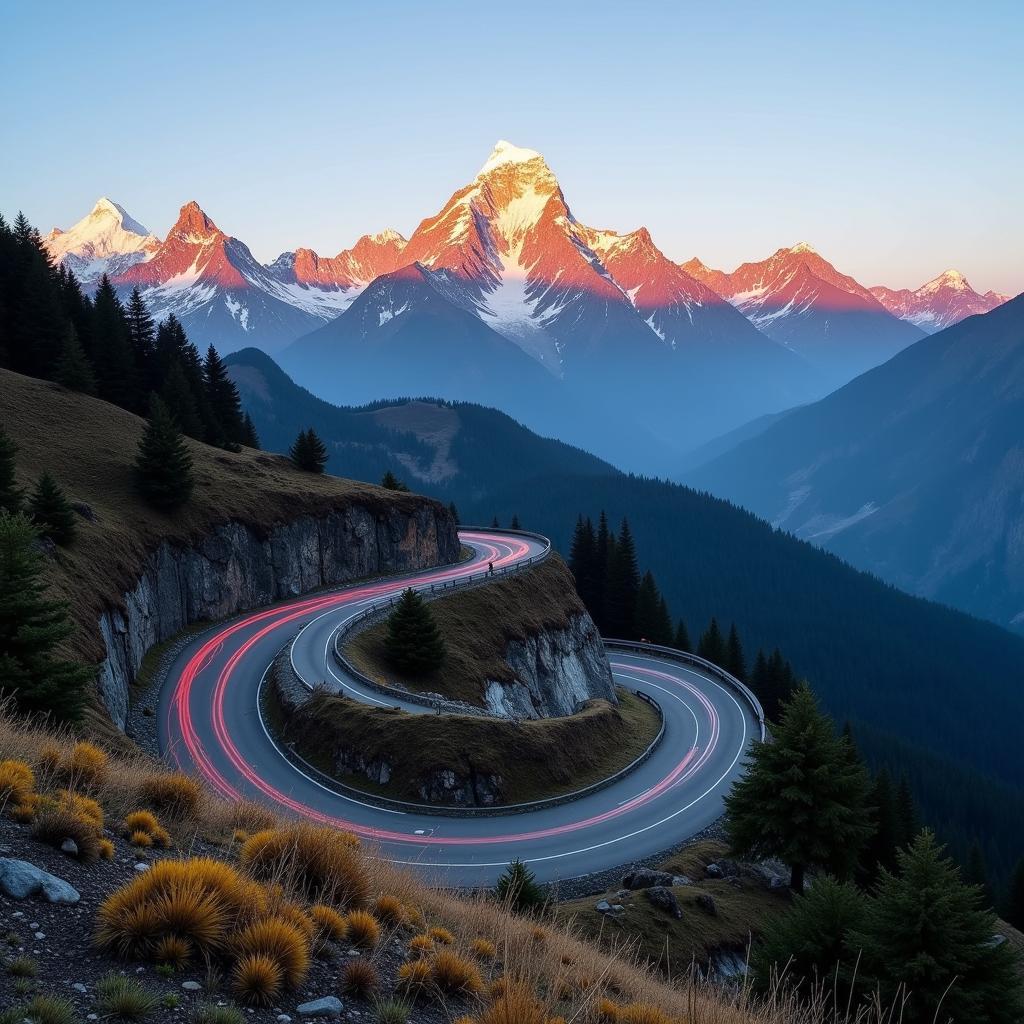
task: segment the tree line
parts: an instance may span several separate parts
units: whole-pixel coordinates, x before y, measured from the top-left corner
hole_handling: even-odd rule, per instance
[[[809,999],[826,995],[854,1007],[877,1000],[907,1024],[928,1024],[936,1020],[1014,1022],[1024,1011],[1020,978],[1011,945],[996,934],[996,918],[977,863],[962,873],[928,829],[921,829],[908,789],[894,790],[884,770],[872,781],[847,730],[837,735],[832,720],[821,711],[805,683],[782,703],[771,742],[754,745],[743,775],[726,799],[726,826],[730,846],[737,855],[780,859],[790,867],[790,884],[797,896],[789,909],[768,922],[750,960],[754,987],[768,993],[783,984]],[[1019,916],[1024,889],[1024,865],[1017,868],[1009,911]]]
[[[184,435],[219,447],[260,446],[252,420],[242,410],[237,391],[213,345],[202,357],[173,313],[157,326],[137,288],[123,301],[105,274],[92,298],[84,293],[72,270],[52,264],[38,232],[21,213],[10,226],[0,215],[0,365],[17,372],[57,382],[80,393],[93,395],[140,415],[150,414],[153,396],[159,398]]]
[[[777,715],[780,703],[795,690],[798,680],[791,665],[776,647],[768,654],[760,648],[750,669],[736,624],[732,623],[725,634],[714,615],[694,648],[686,622],[682,617],[674,618],[651,570],[640,572],[633,535],[627,518],[623,517],[617,533],[611,529],[606,514],[602,509],[596,529],[590,516],[578,515],[569,553],[569,564],[579,594],[603,636],[621,639],[645,641],[696,654],[724,669],[751,688],[758,697],[769,720]]]

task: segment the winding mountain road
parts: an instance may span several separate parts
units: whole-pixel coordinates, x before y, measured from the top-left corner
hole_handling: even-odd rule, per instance
[[[158,722],[163,756],[182,769],[202,776],[213,789],[228,799],[252,798],[283,811],[353,831],[388,860],[414,867],[432,883],[463,887],[492,883],[513,857],[527,861],[541,880],[566,879],[612,868],[657,854],[711,824],[721,813],[723,796],[740,773],[746,748],[762,734],[755,709],[734,686],[700,665],[684,663],[665,652],[608,645],[615,682],[654,698],[663,709],[666,734],[649,758],[620,780],[571,802],[510,815],[453,817],[431,811],[395,811],[339,793],[298,768],[281,753],[264,725],[259,706],[259,689],[276,654],[297,633],[291,657],[297,672],[309,684],[322,681],[356,699],[393,706],[395,702],[342,676],[330,650],[337,628],[369,606],[408,587],[428,588],[480,572],[490,561],[497,572],[542,556],[548,547],[536,538],[497,531],[460,530],[461,541],[474,552],[472,558],[459,564],[293,599],[214,627],[186,646],[174,659],[162,691]]]

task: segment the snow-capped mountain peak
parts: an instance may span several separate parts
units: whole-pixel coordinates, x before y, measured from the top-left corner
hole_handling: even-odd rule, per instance
[[[893,289],[882,286],[871,287],[872,293],[890,312],[930,333],[946,328],[971,315],[987,312],[1006,301],[1007,297],[991,292],[982,295],[976,292],[962,273],[950,268],[917,289]]]
[[[505,140],[499,140],[481,169],[479,175],[485,175],[499,166],[506,164],[522,164],[537,160],[543,161],[541,154],[534,150],[518,147]]]
[[[973,290],[964,275],[955,269],[949,269],[924,285],[915,292],[919,295],[933,294],[945,288],[961,291]]]
[[[808,241],[799,241],[788,250],[791,253],[795,254],[808,253],[818,255],[816,250]]]
[[[107,197],[100,197],[87,215],[66,231],[55,227],[42,241],[53,259],[68,266],[83,284],[88,285],[98,280],[105,273],[113,275],[123,272],[128,267],[149,258],[159,247],[160,241],[121,206]]]

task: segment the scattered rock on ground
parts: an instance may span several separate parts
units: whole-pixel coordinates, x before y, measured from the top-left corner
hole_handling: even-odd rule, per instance
[[[632,870],[623,877],[622,884],[627,889],[632,890],[648,888],[652,886],[672,886],[674,877],[671,873],[646,867],[640,867]]]
[[[696,898],[695,903],[700,909],[710,916],[717,916],[717,908],[714,900],[712,896],[706,893],[700,893]]]
[[[644,889],[644,894],[648,900],[654,907],[664,910],[677,920],[683,917],[682,912],[674,893],[666,886],[652,886]]]
[[[296,1008],[300,1016],[309,1017],[340,1017],[343,1007],[341,1000],[334,996],[327,996],[301,1004]]]
[[[36,896],[50,903],[61,904],[73,904],[79,902],[80,893],[66,881],[26,861],[10,858],[0,858],[0,891],[15,899],[24,899],[30,896]]]

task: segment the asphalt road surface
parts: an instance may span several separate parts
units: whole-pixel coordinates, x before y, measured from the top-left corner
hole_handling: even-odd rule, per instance
[[[291,658],[300,677],[372,703],[396,703],[343,677],[330,651],[337,628],[371,604],[408,587],[424,588],[480,571],[491,561],[496,571],[544,553],[541,541],[496,531],[460,530],[462,543],[473,550],[473,558],[460,564],[298,598],[237,618],[203,634],[184,649],[171,666],[160,698],[159,725],[161,749],[170,763],[198,775],[227,799],[253,798],[287,814],[299,815],[357,833],[371,851],[398,863],[415,867],[430,883],[463,887],[492,883],[513,857],[528,862],[540,880],[565,879],[621,866],[663,851],[705,828],[721,815],[723,798],[741,771],[745,751],[761,733],[753,709],[734,689],[704,671],[655,654],[608,650],[616,683],[656,698],[665,715],[665,736],[649,759],[614,784],[568,803],[510,815],[457,818],[427,811],[406,812],[383,808],[334,791],[287,760],[266,730],[259,708],[259,691],[274,656],[297,633]]]

